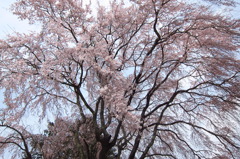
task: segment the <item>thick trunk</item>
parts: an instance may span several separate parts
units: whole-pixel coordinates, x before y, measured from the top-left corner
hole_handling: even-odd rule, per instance
[[[111,148],[105,148],[103,147],[99,153],[98,159],[107,159],[108,153],[110,149]]]
[[[113,146],[110,142],[109,143],[111,137],[109,134],[109,136],[104,138],[104,139],[101,140],[101,145],[100,143],[99,149],[97,155],[97,159],[107,159],[108,154],[110,150]]]

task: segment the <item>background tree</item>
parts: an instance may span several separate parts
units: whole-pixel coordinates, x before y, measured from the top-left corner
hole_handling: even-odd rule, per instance
[[[44,159],[53,159],[69,158],[73,159],[86,158],[95,158],[97,151],[98,145],[95,139],[94,133],[91,120],[89,118],[84,124],[79,121],[73,122],[58,118],[57,118],[54,123],[48,123],[48,129],[44,131],[44,134],[33,135],[33,139],[31,143],[38,153],[42,155]]]
[[[209,3],[227,7],[237,5],[234,1],[204,0],[196,4],[179,0],[148,0],[112,1],[108,7],[99,6],[92,11],[91,4],[78,0],[19,0],[13,7],[13,11],[22,19],[27,19],[30,23],[42,25],[40,33],[21,34],[11,35],[5,40],[0,40],[0,51],[1,55],[0,64],[1,72],[0,77],[1,87],[4,91],[5,103],[8,107],[4,110],[7,122],[16,124],[28,113],[37,115],[41,118],[47,117],[50,112],[57,113],[70,119],[77,119],[86,124],[90,118],[95,139],[99,147],[95,158],[104,159],[112,148],[117,148],[117,158],[218,158],[237,158],[240,154],[240,128],[239,107],[240,103],[239,84],[240,72],[239,56],[240,20],[233,18],[225,12],[215,12],[213,8],[207,5]],[[64,120],[58,124],[65,124]],[[76,146],[77,151],[81,150]]]
[[[49,121],[48,129],[44,130],[44,134],[33,134],[26,131],[26,128],[17,126],[11,126],[2,122],[0,126],[2,128],[5,130],[0,134],[5,135],[0,142],[0,146],[2,150],[8,146],[13,150],[13,158],[16,158],[20,156],[24,159],[65,159],[69,158],[74,159],[85,159],[89,158],[94,159],[99,151],[99,146],[94,135],[94,129],[92,119],[88,119],[83,123],[80,121],[76,121],[74,122],[60,118],[57,118],[54,123]],[[114,149],[111,149],[106,156],[106,159],[111,159],[115,158]]]

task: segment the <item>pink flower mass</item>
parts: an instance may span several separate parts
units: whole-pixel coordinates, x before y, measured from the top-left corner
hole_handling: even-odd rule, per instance
[[[233,0],[201,0],[197,3],[180,0],[111,0],[108,6],[102,6],[100,1],[94,3],[81,0],[19,0],[12,5],[12,12],[22,20],[27,20],[31,24],[39,25],[41,29],[37,32],[25,33],[15,33],[0,41],[0,86],[4,93],[4,103],[7,107],[0,110],[0,155],[6,154],[9,149],[12,153],[10,158],[39,159],[143,159],[189,159],[200,158],[219,159],[238,158],[240,154],[240,64],[239,60],[240,38],[240,20],[225,12],[216,11],[217,7],[235,8],[240,6]],[[28,114],[34,116],[40,123],[52,116],[54,121],[48,123],[47,129],[40,133],[35,133],[28,128],[28,123],[21,124]]]

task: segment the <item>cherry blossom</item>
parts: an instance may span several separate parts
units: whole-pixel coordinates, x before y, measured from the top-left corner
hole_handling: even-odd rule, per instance
[[[226,13],[216,12],[212,6],[234,7],[238,5],[236,1],[216,0],[204,0],[195,3],[178,0],[111,0],[108,6],[101,6],[100,1],[96,7],[91,3],[86,3],[81,0],[20,0],[12,6],[13,13],[23,20],[28,20],[30,24],[36,24],[41,25],[41,31],[24,34],[17,33],[0,42],[0,85],[4,92],[4,100],[6,107],[0,115],[4,118],[2,126],[12,129],[23,138],[15,142],[21,144],[16,149],[24,152],[33,158],[31,148],[36,150],[47,158],[55,158],[57,153],[87,154],[89,152],[99,159],[106,159],[109,152],[116,158],[140,159],[147,158],[238,158],[240,150],[240,120],[239,116],[240,96],[239,91],[240,71],[239,54],[240,20],[232,17]],[[21,119],[31,114],[40,119],[47,119],[50,113],[55,114],[54,125],[47,129],[55,134],[46,136],[32,133],[27,127],[21,126]],[[0,134],[0,146],[10,145],[6,137],[13,136],[11,132],[8,136]],[[20,148],[25,143],[25,148]]]

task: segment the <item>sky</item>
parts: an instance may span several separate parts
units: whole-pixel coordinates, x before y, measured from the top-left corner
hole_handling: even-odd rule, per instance
[[[10,10],[10,5],[17,1],[15,0],[0,0],[0,39],[6,38],[7,34],[11,34],[15,32],[27,33],[28,32],[32,30],[34,30],[38,27],[32,25],[30,26],[27,21],[21,21],[21,20],[17,18],[17,16],[12,14]]]
[[[7,34],[11,34],[15,32],[26,33],[27,33],[30,31],[34,31],[40,28],[37,28],[39,27],[33,25],[29,25],[27,21],[23,21],[19,19],[18,18],[16,15],[12,14],[11,9],[10,11],[11,4],[12,4],[18,0],[0,0],[0,39],[6,38],[7,36]],[[108,0],[103,0],[99,2],[101,2],[101,5],[108,5]],[[93,0],[92,2],[95,6],[96,1]]]
[[[15,0],[0,0],[0,39],[6,38],[7,34],[11,34],[15,32],[26,33],[32,30],[36,30],[37,28],[37,26],[29,25],[27,21],[21,21],[21,20],[17,18],[17,16],[12,14],[10,10],[10,5],[17,1]],[[238,7],[234,9],[234,10],[232,13],[233,16],[237,16],[238,18],[240,16],[239,11],[240,13],[240,5],[238,5]],[[103,4],[107,3],[106,0],[104,0],[104,2]]]

